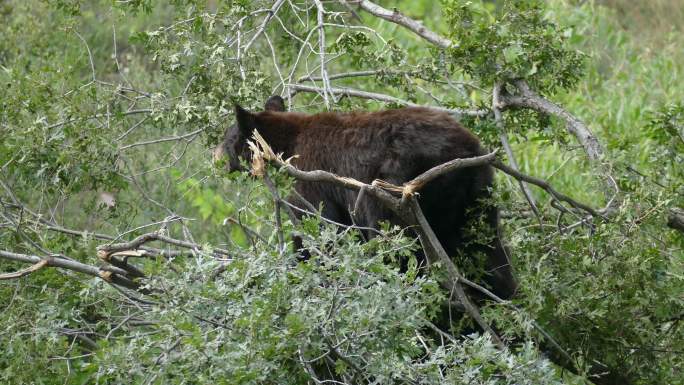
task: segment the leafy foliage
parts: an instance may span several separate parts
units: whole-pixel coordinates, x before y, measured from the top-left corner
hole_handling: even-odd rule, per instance
[[[476,1],[442,0],[446,22],[452,27],[450,33],[454,46],[450,51],[450,56],[456,66],[480,81],[481,84],[490,86],[496,81],[523,78],[527,79],[540,90],[551,91],[558,87],[565,88],[571,87],[582,74],[582,53],[567,47],[566,40],[574,34],[571,28],[562,28],[546,18],[544,2],[535,0],[507,1],[497,4],[492,2]]]

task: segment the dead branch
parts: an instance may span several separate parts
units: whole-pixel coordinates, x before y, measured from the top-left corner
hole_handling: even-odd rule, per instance
[[[544,113],[556,116],[566,121],[568,130],[579,142],[591,161],[601,161],[604,155],[604,150],[597,138],[585,124],[579,119],[558,105],[542,97],[532,90],[526,82],[522,80],[516,80],[514,83],[520,93],[519,95],[505,95],[501,100],[501,108],[516,107],[520,107],[529,108]]]
[[[0,274],[0,280],[6,280],[19,278],[30,274],[42,268],[48,264],[48,260],[44,259],[29,267],[12,273]]]
[[[332,80],[339,79],[358,77],[372,76],[380,74],[384,71],[381,70],[368,70],[364,71],[353,71],[334,74],[328,75],[328,79]],[[323,78],[309,75],[305,75],[297,79],[297,83],[308,81],[321,81]]]
[[[103,118],[103,117],[107,117],[107,114],[98,114],[83,118],[76,118],[56,123],[49,126],[46,128],[51,129],[63,126],[64,125],[73,123],[78,122],[83,120],[84,121]],[[148,114],[154,111],[151,109],[140,109],[136,110],[132,110],[119,113],[123,116],[139,114]]]
[[[25,206],[22,202],[18,200],[9,187],[0,178],[0,187],[3,187],[11,198],[14,205],[23,212],[30,214],[34,219],[25,219],[36,226],[41,227],[47,230],[80,237],[87,238],[91,237],[95,239],[109,241],[113,241],[117,239],[116,237],[106,234],[81,230],[77,230],[66,228],[46,219],[42,216]],[[172,257],[189,253],[186,252],[173,250],[164,250],[146,246],[142,246],[138,249],[145,252],[135,256],[157,256]]]
[[[113,236],[94,232],[76,230],[65,228],[42,220],[39,222],[33,222],[40,226],[43,226],[46,230],[58,232],[70,235],[83,237],[86,238],[91,237],[95,239],[110,241],[118,239]],[[140,257],[147,256],[157,256],[172,257],[189,254],[188,252],[173,250],[166,250],[145,246],[141,246],[138,248],[141,252],[134,256]]]
[[[319,45],[320,67],[321,78],[323,82],[323,97],[326,108],[330,110],[330,103],[329,96],[331,87],[327,72],[325,49],[325,39],[324,16],[325,11],[320,0],[313,0],[317,9],[317,26],[319,37]]]
[[[443,37],[428,29],[419,22],[404,15],[395,9],[391,11],[380,6],[370,1],[364,0],[351,0],[346,2],[357,5],[364,10],[380,18],[402,26],[412,31],[424,39],[437,46],[444,48],[448,48],[453,46],[453,42],[450,40]]]
[[[141,235],[129,242],[118,243],[98,246],[99,252],[105,257],[114,253],[129,250],[139,250],[142,245],[150,242],[157,241],[184,248],[195,250],[202,250],[203,246],[195,243],[176,239],[161,234],[157,232],[152,232]],[[214,248],[211,250],[215,254],[220,254],[226,256],[230,254],[227,250],[219,248]]]
[[[516,80],[512,83],[517,87],[518,95],[507,95],[501,99],[502,108],[515,107],[528,108],[540,112],[558,117],[565,121],[568,132],[573,135],[580,144],[590,161],[599,166],[601,176],[604,186],[603,190],[608,202],[605,208],[600,211],[609,214],[614,211],[620,202],[620,190],[611,174],[610,167],[604,163],[605,150],[597,138],[584,122],[558,105],[544,98],[532,90],[524,80]]]
[[[136,147],[149,145],[167,142],[174,141],[189,140],[193,139],[198,135],[205,130],[205,128],[201,128],[191,132],[177,136],[163,138],[152,140],[135,143],[123,146],[118,149],[120,150],[124,150]]]
[[[417,231],[423,244],[429,243],[430,247],[424,248],[427,254],[432,254],[433,261],[440,261],[446,268],[448,273],[449,285],[454,291],[460,303],[464,306],[466,311],[476,322],[482,329],[490,335],[494,343],[502,349],[506,347],[498,336],[482,317],[477,307],[466,294],[461,284],[463,277],[440,243],[423,214],[415,196],[411,195],[407,201],[411,208],[412,212],[419,227]]]
[[[573,199],[564,194],[561,193],[556,190],[546,181],[542,179],[527,175],[515,170],[512,168],[497,160],[496,160],[491,163],[493,167],[494,167],[515,178],[535,185],[545,190],[556,199],[570,204],[573,208],[583,210],[595,217],[605,218],[606,217],[596,210],[589,206]]]
[[[332,87],[327,91],[336,95],[341,95],[373,100],[389,103],[393,103],[404,106],[413,107],[424,107],[426,106],[414,103],[388,95],[364,91],[343,87]],[[447,112],[456,116],[486,116],[489,112],[485,110],[474,110],[452,109],[436,106],[430,106],[430,108],[441,111]],[[299,84],[287,84],[286,87],[296,91],[319,93],[324,92],[323,88]]]
[[[285,0],[277,0],[274,4],[271,9],[266,11],[267,15],[266,16],[259,27],[250,40],[245,46],[244,49],[245,52],[249,50],[252,45],[260,35],[264,32],[266,27],[273,17],[278,11],[280,7],[281,7]]]
[[[26,263],[41,264],[47,266],[65,269],[74,271],[102,279],[109,283],[132,289],[138,289],[139,285],[130,279],[124,274],[120,274],[120,271],[116,273],[104,268],[100,268],[75,261],[63,258],[51,256],[45,258],[37,256],[11,252],[9,251],[0,250],[0,258]]]
[[[426,184],[440,176],[457,169],[471,167],[480,166],[492,163],[495,160],[497,151],[496,151],[480,156],[469,158],[458,158],[448,162],[441,164],[430,169],[419,175],[410,181],[404,184],[402,191],[404,196],[410,195],[419,190]]]

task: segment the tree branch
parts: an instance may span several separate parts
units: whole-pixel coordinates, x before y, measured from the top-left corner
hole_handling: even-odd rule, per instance
[[[129,242],[118,243],[106,245],[101,245],[98,249],[100,254],[104,254],[100,258],[106,258],[106,256],[118,252],[132,250],[138,250],[143,244],[155,241],[159,241],[180,247],[196,250],[201,250],[204,248],[200,245],[195,243],[175,239],[155,232],[154,232],[141,235]],[[227,250],[219,248],[212,248],[212,252],[226,256],[231,255]]]
[[[442,48],[448,48],[453,46],[453,42],[428,29],[419,22],[404,15],[395,9],[391,11],[376,4],[370,1],[364,0],[351,0],[347,2],[351,4],[356,4],[362,9],[380,18],[402,26],[410,30],[431,43]]]
[[[323,84],[323,98],[327,110],[331,108],[329,97],[331,87],[327,72],[325,52],[325,39],[324,16],[324,9],[320,0],[313,0],[317,9],[317,26],[319,37],[319,46],[320,68],[321,77]]]
[[[113,273],[110,269],[100,268],[71,260],[52,256],[44,258],[38,256],[23,254],[0,250],[0,257],[6,259],[25,263],[42,264],[46,266],[61,268],[78,272],[102,279],[110,283],[132,289],[138,289],[139,285],[135,282],[124,276],[117,273]]]
[[[273,17],[278,11],[280,7],[281,7],[285,0],[277,0],[274,4],[270,10],[266,11],[268,13],[255,33],[248,43],[245,45],[244,50],[245,52],[249,50],[252,45],[256,40],[264,31],[266,27]],[[238,46],[238,50],[240,49]]]
[[[524,80],[516,80],[512,83],[518,88],[519,95],[507,95],[501,100],[502,104],[502,108],[509,107],[518,107],[529,108],[539,112],[556,116],[562,119],[566,122],[566,128],[577,140],[581,145],[590,161],[599,165],[601,170],[601,175],[604,182],[604,193],[606,197],[607,203],[606,207],[600,211],[609,213],[615,209],[619,202],[620,190],[612,176],[609,167],[602,163],[605,154],[603,147],[597,138],[589,128],[579,119],[558,105],[542,97],[532,90]],[[610,191],[614,190],[614,194]]]
[[[527,83],[521,79],[514,82],[521,95],[502,95],[501,104],[501,108],[514,107],[522,107],[532,109],[536,111],[556,116],[566,121],[568,130],[578,141],[582,146],[591,161],[598,161],[602,159],[604,155],[604,151],[602,146],[596,137],[586,125],[576,117],[558,105],[542,97],[530,89]]]
[[[29,267],[12,273],[0,274],[0,280],[6,280],[19,278],[30,274],[42,268],[48,264],[48,260],[44,259]]]
[[[595,217],[605,218],[601,213],[589,206],[580,202],[576,201],[568,196],[557,191],[545,180],[524,174],[508,166],[497,160],[492,162],[492,166],[515,178],[538,186],[546,191],[559,201],[565,202],[577,209],[583,210]]]
[[[434,233],[426,219],[414,195],[410,195],[407,201],[414,215],[416,221],[419,226],[418,233],[424,244],[429,243],[431,247],[425,248],[425,253],[433,253],[433,259],[440,262],[446,267],[448,274],[449,284],[456,294],[460,302],[464,307],[466,311],[485,332],[489,333],[494,343],[501,349],[505,348],[504,344],[498,336],[482,317],[477,307],[466,294],[461,284],[462,275],[448,255]]]
[[[123,146],[118,149],[120,150],[124,150],[136,147],[166,142],[183,140],[192,137],[196,136],[200,133],[205,130],[205,128],[201,128],[196,130],[189,133],[178,136],[157,139],[135,143]]]
[[[507,155],[511,168],[519,172],[519,168],[512,149],[508,140],[508,136],[506,132],[502,115],[500,109],[501,105],[500,101],[501,85],[500,83],[496,83],[493,88],[492,95],[492,108],[494,115],[496,125],[499,132],[499,137]],[[518,180],[519,185],[531,209],[541,224],[541,217],[535,201],[525,182]]]
[[[398,98],[384,94],[369,92],[343,87],[332,87],[327,91],[337,95],[342,95],[374,100],[389,103],[393,103],[410,107],[424,107],[426,106],[414,103]],[[430,106],[428,107],[439,111],[443,111],[458,116],[486,116],[489,112],[485,110],[473,110],[451,109],[435,106]],[[287,84],[286,87],[298,91],[320,93],[324,92],[323,88],[299,84]]]
[[[411,195],[421,189],[426,184],[444,174],[461,168],[480,166],[492,163],[495,160],[497,151],[496,151],[480,156],[469,158],[458,158],[453,160],[436,166],[426,171],[404,184],[403,191],[403,196]]]

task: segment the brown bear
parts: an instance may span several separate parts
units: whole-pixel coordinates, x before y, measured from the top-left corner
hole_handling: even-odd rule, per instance
[[[214,151],[214,157],[228,156],[230,170],[240,169],[239,157],[250,160],[247,142],[256,128],[276,153],[282,153],[285,159],[298,155],[292,161],[295,166],[303,170],[323,170],[369,183],[377,179],[400,185],[435,166],[457,158],[480,156],[486,153],[478,139],[447,113],[427,108],[404,108],[375,112],[327,112],[312,115],[285,111],[283,99],[274,95],[267,100],[264,112],[251,113],[236,105],[236,124],[227,130],[223,142]],[[498,296],[505,299],[512,297],[517,287],[507,252],[500,239],[497,207],[481,202],[490,196],[493,179],[493,169],[487,165],[456,170],[432,181],[420,191],[419,204],[442,245],[450,256],[484,256],[484,282]],[[322,204],[322,215],[331,220],[348,225],[353,224],[350,212],[354,207],[358,192],[330,184],[298,181],[295,186],[297,192],[316,207]],[[385,207],[368,196],[363,199],[354,217],[356,225],[376,228],[379,221],[385,220],[402,225]],[[475,223],[480,223],[480,232],[476,234],[466,228]]]

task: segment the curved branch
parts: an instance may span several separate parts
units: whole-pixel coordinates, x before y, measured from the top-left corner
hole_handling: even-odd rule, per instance
[[[0,280],[6,280],[19,278],[30,274],[42,268],[48,264],[48,259],[44,259],[29,267],[12,273],[0,274]]]
[[[480,156],[469,158],[458,158],[453,160],[436,166],[428,170],[414,178],[410,181],[404,184],[403,192],[403,196],[409,195],[421,189],[426,184],[444,174],[461,168],[480,166],[492,163],[495,160],[497,151],[495,150],[490,153]]]
[[[196,250],[202,250],[203,246],[195,243],[179,240],[155,232],[143,234],[129,242],[127,242],[105,245],[98,247],[99,252],[102,254],[100,258],[105,258],[114,253],[123,251],[140,249],[143,244],[155,241],[159,241],[176,246]],[[212,252],[228,256],[230,254],[227,250],[219,248],[213,248]]]
[[[524,174],[508,166],[497,160],[492,162],[492,166],[517,179],[523,181],[536,185],[546,191],[559,201],[563,201],[569,204],[574,208],[583,210],[595,217],[605,218],[601,213],[589,206],[580,202],[576,201],[568,196],[557,191],[545,180]]]
[[[380,18],[402,26],[410,30],[431,43],[442,48],[448,48],[454,45],[452,41],[441,36],[427,28],[418,21],[407,17],[397,10],[389,10],[378,5],[370,1],[364,0],[352,0],[347,2],[351,4],[356,4],[362,9]]]
[[[532,109],[536,111],[556,116],[564,120],[567,124],[567,129],[578,141],[582,146],[590,160],[594,161],[598,161],[602,159],[604,155],[604,150],[597,138],[586,125],[579,119],[558,105],[544,98],[530,89],[528,84],[522,80],[518,80],[513,82],[521,94],[516,96],[506,95],[501,100],[501,108],[514,107],[520,107]]]
[[[52,256],[44,258],[37,256],[11,252],[0,250],[0,258],[26,263],[33,263],[34,265],[43,264],[46,266],[61,268],[74,271],[102,279],[110,283],[132,289],[138,289],[139,285],[135,282],[120,274],[112,272],[111,269],[100,268],[71,260]]]
[[[601,170],[601,176],[604,182],[603,190],[606,197],[607,203],[606,207],[600,211],[607,213],[612,212],[619,203],[620,193],[619,187],[611,175],[609,167],[601,163],[604,158],[605,152],[603,147],[597,138],[584,122],[558,105],[546,99],[534,92],[524,80],[517,80],[513,82],[518,89],[519,95],[507,95],[502,98],[502,108],[509,107],[516,107],[529,108],[539,112],[559,117],[565,121],[567,130],[575,137],[582,147],[590,161],[599,165]]]

